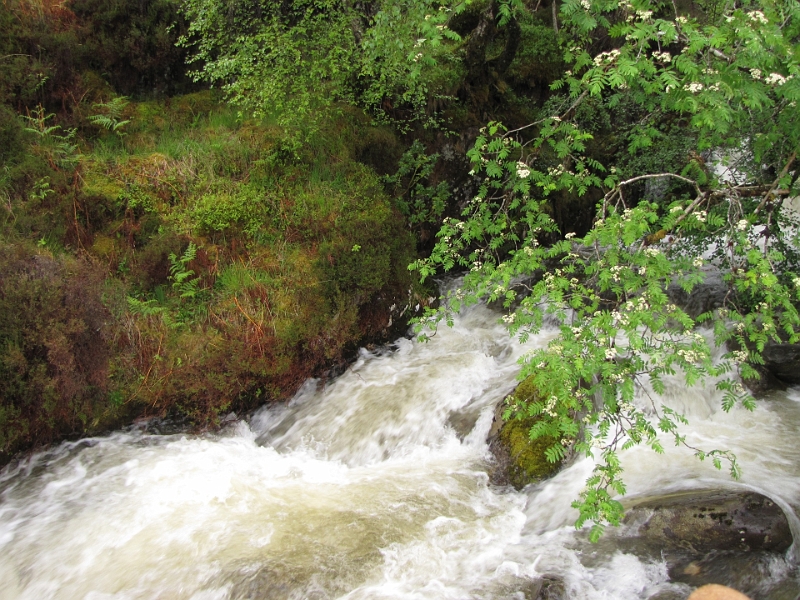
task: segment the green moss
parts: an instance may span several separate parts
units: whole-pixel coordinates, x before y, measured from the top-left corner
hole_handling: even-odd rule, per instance
[[[509,480],[515,488],[519,489],[529,484],[546,478],[556,473],[560,466],[560,462],[552,463],[548,461],[546,454],[547,449],[560,441],[550,436],[543,436],[534,440],[530,439],[530,430],[537,421],[539,417],[528,417],[523,419],[512,419],[504,424],[500,432],[500,438],[504,446],[508,450],[511,460],[508,472]],[[532,382],[532,378],[528,378],[520,384],[514,394],[516,398],[532,400],[537,394]]]

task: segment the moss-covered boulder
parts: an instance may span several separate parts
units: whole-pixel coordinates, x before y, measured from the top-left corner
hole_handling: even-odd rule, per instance
[[[497,485],[513,485],[517,490],[552,476],[560,469],[561,462],[551,463],[546,456],[547,449],[561,441],[550,436],[543,436],[532,440],[529,432],[539,417],[512,418],[504,422],[502,417],[508,398],[513,397],[519,400],[533,400],[537,394],[530,378],[519,384],[514,393],[502,401],[496,409],[494,422],[489,434],[489,447],[495,458],[495,464],[490,474],[491,482]]]

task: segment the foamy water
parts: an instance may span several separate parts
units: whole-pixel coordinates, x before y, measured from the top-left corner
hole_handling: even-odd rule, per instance
[[[570,598],[641,599],[663,590],[685,591],[686,587],[669,582],[666,564],[622,551],[608,538],[594,554],[587,552],[583,534],[572,527],[577,514],[571,507],[593,465],[588,460],[577,461],[549,480],[521,492],[489,486],[487,472],[490,459],[486,442],[495,403],[513,389],[523,347],[508,338],[495,313],[479,305],[458,316],[454,328],[443,327],[426,345],[404,339],[378,353],[362,352],[357,362],[342,376],[325,387],[309,381],[288,406],[269,407],[213,436],[154,436],[135,431],[64,444],[0,474],[0,598],[114,599],[375,598],[524,598],[540,576],[561,578]],[[689,415],[688,442],[735,450],[745,472],[738,484],[682,449],[668,446],[665,457],[641,447],[622,453],[630,497],[680,489],[739,486],[764,492],[781,504],[793,518],[800,504],[800,445],[795,440],[800,424],[800,393],[795,391],[762,401],[752,414],[738,408],[724,414],[713,390],[687,390],[676,382],[667,389],[666,401]],[[551,334],[545,332],[530,341],[526,349],[546,343]],[[784,578],[794,564],[783,561],[775,570]]]

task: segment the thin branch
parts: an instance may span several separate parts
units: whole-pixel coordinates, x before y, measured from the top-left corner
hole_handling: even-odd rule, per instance
[[[797,155],[797,151],[794,151],[785,165],[782,170],[768,190],[764,195],[761,202],[753,213],[757,215],[766,204],[781,179],[787,174]]]
[[[588,90],[584,90],[576,99],[562,114],[558,116],[558,120],[562,120],[581,103],[588,94]],[[518,128],[506,132],[503,137],[506,137],[512,134],[540,124],[553,117],[547,117]]]

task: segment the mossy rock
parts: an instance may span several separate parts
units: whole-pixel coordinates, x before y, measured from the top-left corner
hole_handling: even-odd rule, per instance
[[[554,463],[549,462],[546,455],[546,450],[561,440],[548,436],[543,436],[534,440],[530,439],[530,430],[540,417],[513,418],[503,423],[502,416],[506,403],[504,399],[498,406],[495,416],[495,423],[489,436],[490,449],[496,458],[496,465],[491,475],[492,482],[498,485],[510,484],[519,489],[552,476],[560,469],[561,461]],[[532,387],[532,379],[527,379],[518,386],[513,395],[517,399],[534,398],[537,392]]]

